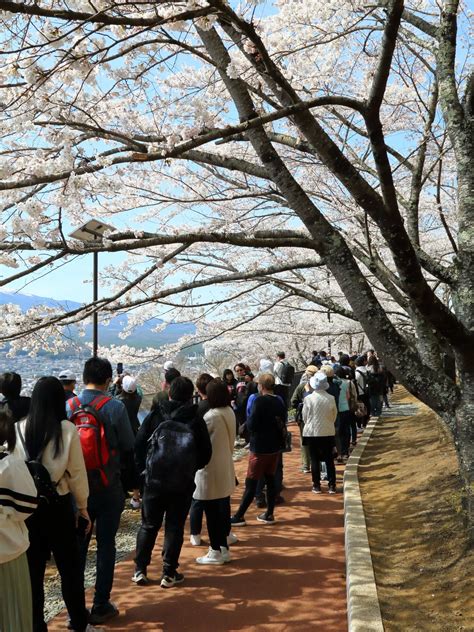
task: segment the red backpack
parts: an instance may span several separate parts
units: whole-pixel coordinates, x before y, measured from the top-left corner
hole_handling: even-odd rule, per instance
[[[70,421],[75,424],[80,440],[91,491],[99,491],[109,486],[110,482],[107,472],[110,461],[110,457],[115,455],[116,451],[110,449],[107,439],[105,427],[100,415],[100,410],[112,398],[105,395],[98,395],[88,404],[82,404],[78,397],[71,398],[68,403],[71,411]]]

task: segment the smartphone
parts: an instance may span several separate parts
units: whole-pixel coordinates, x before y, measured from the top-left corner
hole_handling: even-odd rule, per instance
[[[78,519],[77,523],[76,532],[78,538],[85,538],[87,529],[89,524],[88,520],[82,516],[79,516]]]
[[[123,364],[124,363],[120,362],[118,363],[117,364],[117,375],[122,375],[123,371]]]

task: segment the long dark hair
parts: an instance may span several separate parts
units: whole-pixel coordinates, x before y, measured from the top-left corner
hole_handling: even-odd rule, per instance
[[[54,458],[61,453],[63,447],[62,440],[61,421],[66,419],[64,390],[59,380],[51,376],[39,378],[32,392],[30,408],[26,421],[25,436],[25,443],[31,459],[37,458],[50,441],[54,441]]]

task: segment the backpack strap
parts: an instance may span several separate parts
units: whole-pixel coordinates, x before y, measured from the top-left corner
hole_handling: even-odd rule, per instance
[[[69,401],[70,412],[73,413],[78,409],[80,408],[81,404],[81,402],[78,396],[72,397]]]
[[[110,396],[104,395],[98,395],[87,405],[91,406],[94,410],[98,411],[109,401],[112,399]]]
[[[26,459],[28,462],[30,459],[30,458],[25,442],[23,434],[21,430],[20,426],[18,426],[18,432],[19,436],[23,449],[25,453]]]

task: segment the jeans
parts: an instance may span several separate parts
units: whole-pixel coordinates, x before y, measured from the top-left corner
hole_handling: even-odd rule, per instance
[[[58,504],[49,506],[41,504],[33,515],[25,521],[29,532],[30,544],[27,555],[32,591],[33,617],[33,632],[47,632],[47,625],[44,619],[44,579],[46,564],[52,551],[60,575],[62,593],[73,628],[79,632],[83,632],[87,625],[87,613],[85,605],[84,578],[81,566],[76,536],[75,519],[72,503],[71,495],[67,494],[61,498]]]
[[[124,506],[124,494],[120,485],[91,495],[88,501],[88,511],[92,524],[96,524],[97,557],[96,566],[96,579],[93,606],[99,608],[109,602],[113,583],[116,553],[115,538],[120,523],[120,519]],[[88,535],[82,542],[80,547],[82,567],[84,573],[88,548],[92,532],[92,528]]]
[[[341,450],[340,454],[348,456],[349,454],[349,449],[351,438],[351,423],[353,415],[350,411],[344,411],[339,413],[339,430],[341,446]]]
[[[145,573],[151,561],[152,552],[156,541],[157,536],[166,514],[164,540],[162,552],[163,564],[163,573],[173,578],[179,565],[178,562],[184,538],[184,527],[191,504],[192,498],[192,492],[181,494],[160,493],[159,491],[150,489],[145,485],[142,501],[142,522],[137,537],[136,553],[135,560],[136,570]]]
[[[317,487],[320,485],[320,461],[324,461],[327,469],[328,483],[331,486],[335,486],[336,482],[336,473],[333,455],[333,449],[335,441],[333,436],[329,436],[325,437],[306,437],[309,448],[311,459],[311,472],[313,485]]]
[[[382,412],[383,398],[382,394],[378,395],[371,395],[370,398],[370,403],[371,415],[376,417],[380,416]]]

